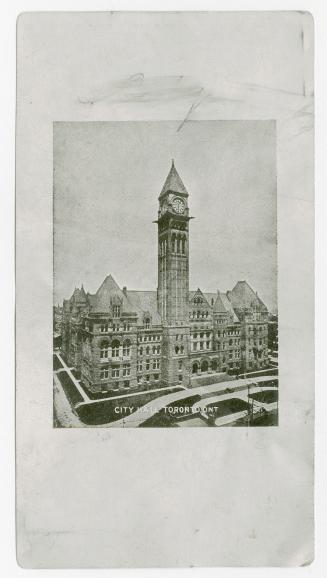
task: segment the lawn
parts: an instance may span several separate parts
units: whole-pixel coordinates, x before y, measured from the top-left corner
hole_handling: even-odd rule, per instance
[[[70,377],[66,371],[62,371],[57,374],[57,376],[63,388],[68,399],[73,406],[79,402],[83,401],[83,398]]]
[[[248,406],[247,402],[237,398],[233,398],[218,402],[214,402],[208,405],[207,408],[216,408],[212,410],[214,414],[215,418],[223,417],[223,416],[248,410]]]
[[[76,410],[80,419],[85,423],[89,425],[99,425],[119,420],[129,415],[152,400],[169,393],[174,393],[179,390],[173,389],[163,391],[149,392],[143,395],[138,395],[136,392],[135,395],[131,395],[117,399],[100,401],[97,403],[89,403],[79,406]],[[131,408],[126,413],[122,413],[117,409],[125,407]]]
[[[278,391],[276,390],[269,390],[267,391],[263,391],[250,394],[250,398],[254,399],[256,401],[268,404],[273,403],[278,401]]]
[[[54,371],[58,370],[63,368],[63,366],[59,359],[58,359],[57,355],[53,354],[53,367]]]

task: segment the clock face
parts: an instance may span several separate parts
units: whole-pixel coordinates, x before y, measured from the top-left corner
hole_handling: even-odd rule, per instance
[[[181,214],[183,213],[185,208],[185,204],[183,200],[179,198],[175,198],[172,203],[172,205],[173,209],[176,213]]]

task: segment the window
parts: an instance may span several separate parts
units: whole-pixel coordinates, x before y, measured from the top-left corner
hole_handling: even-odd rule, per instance
[[[106,379],[109,377],[109,369],[107,368],[105,369],[101,369],[100,374],[100,376],[101,380]]]
[[[196,351],[197,347],[197,343],[195,342],[193,342],[192,347],[193,351]]]
[[[150,348],[148,345],[146,348],[146,355],[149,355],[150,353]]]
[[[120,312],[121,308],[120,305],[114,305],[113,308],[113,315],[115,318],[120,317]]]
[[[130,382],[128,381],[124,381],[124,387],[125,389],[129,389],[130,385]]]
[[[119,368],[113,368],[112,371],[112,377],[114,378],[118,378],[119,376]]]
[[[118,341],[116,340],[115,339],[112,343],[112,358],[119,357],[119,347],[120,345]]]
[[[146,370],[148,371],[150,368],[150,362],[148,359],[146,362]]]
[[[108,324],[101,324],[100,327],[100,332],[108,332]]]
[[[201,367],[201,372],[207,372],[208,370],[208,363],[205,359],[203,362],[202,360]]]
[[[143,353],[143,347],[140,347],[139,350],[139,355],[141,355],[142,357]]]
[[[108,352],[109,348],[108,347],[108,343],[105,343],[101,345],[100,352],[100,357],[101,359],[105,359],[108,358]]]
[[[198,369],[198,364],[196,363],[194,363],[192,367],[192,373],[195,374],[197,373]]]
[[[142,371],[143,366],[142,362],[139,361],[137,365],[137,371]]]
[[[157,359],[153,361],[153,369],[159,369],[159,359]]]
[[[115,324],[114,322],[113,326],[113,330],[114,332],[118,332],[120,328],[119,324]]]
[[[130,375],[130,365],[128,364],[124,364],[123,367],[123,376],[125,377]]]
[[[182,355],[184,352],[184,346],[182,345],[180,349]]]
[[[178,354],[179,352],[179,347],[177,346],[175,346],[175,353]]]
[[[137,379],[137,383],[140,384],[141,382],[141,376],[138,376]]]
[[[178,376],[179,382],[182,382],[183,376],[181,374]]]
[[[125,340],[123,343],[123,356],[125,357],[129,357],[130,355],[130,348],[131,344],[130,340]]]
[[[159,374],[154,374],[154,380],[157,381],[159,380]]]
[[[182,370],[183,364],[183,362],[181,361],[178,362],[178,367],[179,371]]]
[[[150,320],[151,319],[147,318],[145,320],[145,328],[148,329],[150,328]]]

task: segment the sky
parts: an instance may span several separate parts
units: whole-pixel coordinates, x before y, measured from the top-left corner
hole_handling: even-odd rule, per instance
[[[157,217],[159,195],[174,158],[176,168],[189,194],[190,215],[194,217],[190,222],[190,290],[199,288],[209,292],[231,290],[238,280],[246,280],[259,295],[271,311],[277,308],[276,138],[274,121],[186,121],[181,128],[181,121],[141,122],[54,122],[54,304],[70,297],[75,287],[84,284],[85,290],[94,293],[108,274],[112,274],[120,287],[142,290],[155,290],[157,286],[157,225],[153,223]]]

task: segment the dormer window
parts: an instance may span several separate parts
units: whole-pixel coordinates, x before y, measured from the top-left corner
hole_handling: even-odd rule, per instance
[[[113,315],[115,318],[119,318],[120,316],[121,309],[120,305],[114,305],[113,308]]]

